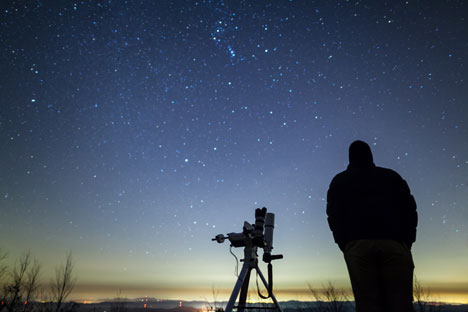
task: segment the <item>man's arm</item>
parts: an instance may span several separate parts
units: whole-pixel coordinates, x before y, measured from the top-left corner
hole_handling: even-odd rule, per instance
[[[405,243],[406,243],[410,249],[412,245],[416,240],[416,230],[418,222],[417,206],[414,198],[411,194],[408,184],[405,180],[401,179],[401,203],[403,211],[403,215],[404,219],[403,221],[404,227]]]
[[[339,201],[339,197],[336,185],[335,180],[332,180],[329,189],[327,193],[327,204],[326,211],[328,218],[328,222],[330,229],[333,233],[334,238],[335,242],[339,245],[339,247],[343,252],[346,244],[346,240],[344,235],[343,226],[343,216],[342,209],[341,205]]]

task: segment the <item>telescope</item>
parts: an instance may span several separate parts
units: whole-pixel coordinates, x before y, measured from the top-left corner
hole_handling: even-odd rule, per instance
[[[221,233],[211,240],[222,244],[227,238],[233,247],[256,247],[263,248],[264,252],[263,257],[263,261],[267,263],[271,263],[271,260],[282,259],[283,255],[272,255],[271,252],[273,248],[273,243],[274,223],[275,217],[274,213],[267,213],[267,208],[263,207],[262,209],[258,208],[255,211],[255,222],[253,226],[247,221],[244,222],[243,231],[239,233],[228,233],[226,237]]]
[[[273,293],[273,273],[271,261],[283,258],[283,255],[272,255],[274,226],[275,216],[273,213],[267,213],[267,208],[264,207],[255,209],[255,221],[253,225],[245,220],[242,231],[238,233],[232,232],[225,235],[223,234],[216,235],[212,240],[222,244],[228,239],[232,247],[238,248],[244,246],[244,259],[240,259],[244,263],[230,298],[226,307],[226,312],[232,312],[232,308],[237,308],[239,312],[244,312],[245,309],[253,308],[246,306],[246,301],[248,290],[251,270],[254,268],[268,291],[268,296],[263,296],[258,292],[260,297],[264,299],[271,298],[276,306],[269,309],[276,309],[281,312],[283,312]],[[262,259],[268,266],[268,282],[267,282],[258,266],[258,256],[257,251],[259,247],[264,251]],[[235,302],[240,292],[239,303],[235,307]]]

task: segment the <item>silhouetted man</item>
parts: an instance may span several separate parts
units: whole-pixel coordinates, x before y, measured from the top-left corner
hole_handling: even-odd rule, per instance
[[[346,170],[336,175],[331,182],[327,196],[327,212],[329,225],[338,246],[343,251],[351,282],[356,304],[356,311],[361,312],[396,311],[400,312],[413,311],[412,300],[413,274],[414,266],[410,249],[416,238],[417,214],[415,201],[406,182],[394,170],[374,166],[371,149],[367,143],[360,141],[354,141],[349,148],[349,164]]]

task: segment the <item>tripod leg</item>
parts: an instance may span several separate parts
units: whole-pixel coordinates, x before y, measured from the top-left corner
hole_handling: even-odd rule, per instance
[[[243,285],[246,278],[247,274],[251,274],[250,273],[251,268],[247,262],[244,262],[241,272],[239,275],[236,283],[233,290],[227,305],[226,308],[225,312],[232,312],[232,310],[234,306],[240,290]]]
[[[251,267],[249,267],[245,278],[243,283],[239,299],[238,308],[238,312],[244,312],[245,309],[247,296],[248,292],[249,283],[250,281]]]
[[[269,286],[262,273],[258,266],[257,265],[256,269],[263,283],[268,290],[269,288]],[[276,307],[279,312],[283,312],[283,311],[280,306],[275,296],[274,295],[272,289],[271,291],[271,297],[274,302],[274,303]]]

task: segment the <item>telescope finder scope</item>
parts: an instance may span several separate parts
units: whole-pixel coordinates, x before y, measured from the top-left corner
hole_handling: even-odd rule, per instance
[[[273,248],[273,241],[274,223],[275,217],[274,213],[268,213],[266,214],[265,223],[265,231],[264,235],[265,245],[265,249],[264,247],[265,252],[270,252]]]

